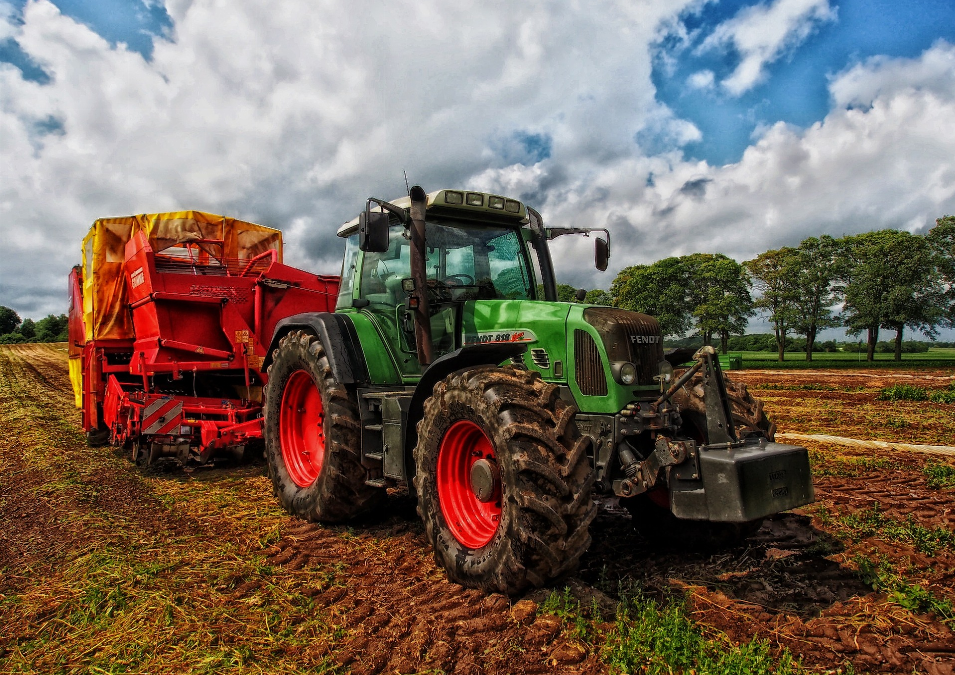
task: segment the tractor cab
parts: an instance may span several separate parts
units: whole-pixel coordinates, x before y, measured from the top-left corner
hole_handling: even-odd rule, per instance
[[[370,200],[365,213],[340,228],[338,235],[347,238],[337,310],[359,309],[372,316],[404,375],[418,375],[429,362],[462,347],[466,332],[462,324],[462,312],[469,302],[556,300],[556,285],[546,239],[571,230],[544,230],[540,216],[518,201],[486,193],[445,190],[422,196],[426,200],[423,244],[420,255],[424,284],[416,278],[413,261],[416,256],[414,225],[408,214],[411,197],[389,202]],[[421,339],[416,337],[415,320],[423,321],[430,336],[430,358],[420,359]],[[609,251],[603,240],[598,240],[604,256],[604,268]]]

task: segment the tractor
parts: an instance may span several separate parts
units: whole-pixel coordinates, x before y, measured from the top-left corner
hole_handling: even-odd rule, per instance
[[[313,521],[340,523],[372,511],[385,500],[388,488],[409,487],[438,563],[453,582],[511,595],[556,581],[574,571],[588,546],[597,499],[619,500],[644,534],[706,542],[745,538],[768,516],[814,501],[807,449],[773,442],[774,427],[744,387],[725,379],[713,348],[664,351],[659,323],[650,316],[616,308],[558,301],[549,240],[569,234],[595,235],[595,267],[606,270],[610,253],[609,231],[593,228],[547,228],[540,214],[518,200],[482,192],[443,190],[429,194],[415,185],[406,197],[390,202],[370,197],[360,215],[337,230],[346,243],[335,311],[307,312],[278,321],[265,360],[264,434],[269,473],[277,499],[289,513]]]

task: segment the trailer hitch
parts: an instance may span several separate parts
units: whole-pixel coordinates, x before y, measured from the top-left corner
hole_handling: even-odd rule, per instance
[[[695,442],[688,439],[674,440],[661,436],[656,439],[653,452],[643,461],[639,460],[627,443],[623,442],[617,452],[627,478],[615,482],[613,488],[617,495],[627,497],[639,495],[655,487],[664,468],[682,463],[688,458],[694,459],[697,451]]]

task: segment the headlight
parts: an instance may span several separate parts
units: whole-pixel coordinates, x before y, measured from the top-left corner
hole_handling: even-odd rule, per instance
[[[658,363],[658,375],[653,378],[660,382],[661,392],[667,391],[666,390],[673,377],[673,367],[668,361],[664,360]]]
[[[611,364],[611,368],[614,378],[620,383],[628,386],[633,384],[636,380],[636,366],[630,362],[615,362]]]

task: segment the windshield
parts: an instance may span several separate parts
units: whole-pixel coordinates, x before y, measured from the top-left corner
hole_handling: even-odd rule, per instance
[[[519,229],[496,226],[476,226],[453,221],[427,221],[426,226],[426,263],[427,277],[440,287],[450,289],[453,300],[484,299],[534,299],[535,285],[528,266]],[[383,253],[365,253],[361,273],[361,295],[373,303],[396,305],[404,299],[400,280],[410,277],[410,242],[402,226],[391,227],[389,250]]]

